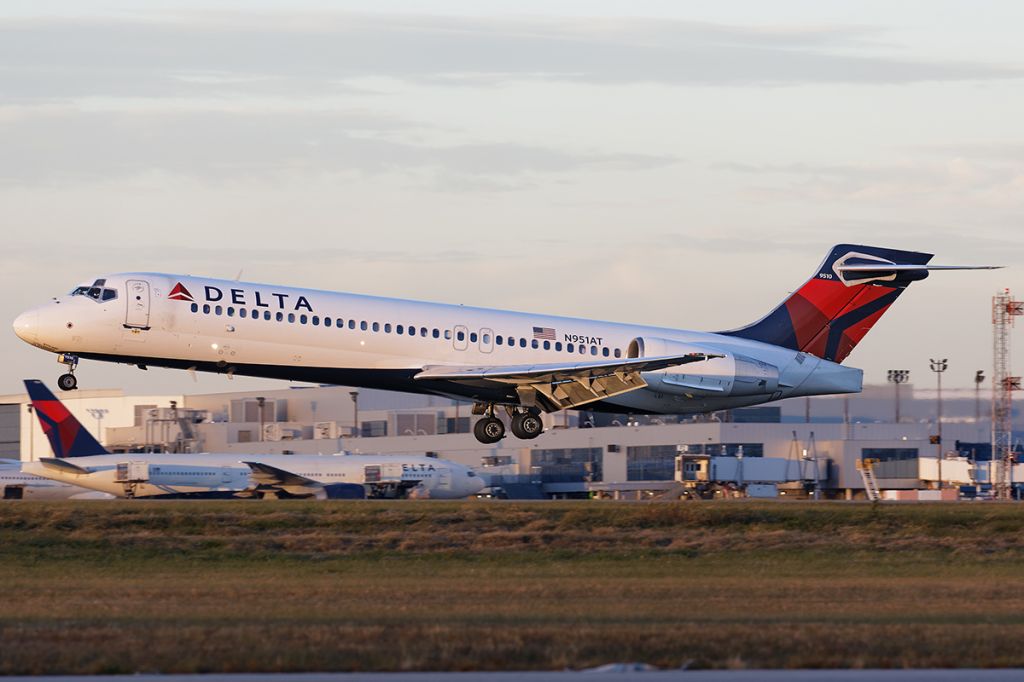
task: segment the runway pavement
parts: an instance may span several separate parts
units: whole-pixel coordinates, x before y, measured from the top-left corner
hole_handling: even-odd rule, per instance
[[[603,682],[886,682],[1000,682],[1024,680],[1024,669],[882,670],[725,670],[703,671],[679,670],[639,670],[624,666],[607,666],[602,669],[582,671],[507,672],[338,673],[164,675],[98,676],[8,677],[7,682],[19,680],[66,682],[142,682],[149,679],[165,682],[461,682],[569,682],[573,680],[599,680]]]

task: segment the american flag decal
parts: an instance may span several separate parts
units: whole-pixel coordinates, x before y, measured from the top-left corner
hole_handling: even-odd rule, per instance
[[[552,341],[556,340],[555,328],[541,327],[533,327],[533,338],[536,339],[548,340]]]

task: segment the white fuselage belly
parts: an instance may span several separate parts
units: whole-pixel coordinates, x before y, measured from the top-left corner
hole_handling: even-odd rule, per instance
[[[713,395],[669,395],[657,389],[657,377],[650,387],[602,401],[618,408],[656,412],[701,412],[795,396],[838,391],[834,385],[819,387],[806,380],[815,370],[829,365],[852,374],[842,379],[842,390],[859,391],[860,372],[784,348],[727,335],[586,320],[207,279],[141,273],[110,276],[108,282],[131,295],[131,281],[146,281],[148,306],[132,300],[95,301],[83,296],[62,297],[40,310],[47,329],[58,330],[36,344],[51,350],[116,361],[187,367],[246,375],[358,385],[473,397],[488,390],[502,392],[515,399],[510,387],[475,387],[449,382],[418,382],[411,375],[429,365],[490,366],[605,361],[626,357],[631,341],[639,337],[649,337],[752,357],[780,368],[779,389],[770,395],[722,397]],[[180,286],[190,294],[171,298]]]
[[[367,467],[383,468],[381,481],[417,485],[433,498],[459,498],[479,491],[483,486],[476,477],[469,486],[466,476],[467,468],[444,460],[417,456],[317,455],[246,455],[230,454],[165,455],[129,455],[98,455],[72,458],[67,461],[89,472],[80,474],[49,466],[41,462],[25,462],[21,468],[27,473],[124,497],[129,482],[134,497],[197,495],[222,492],[228,497],[233,493],[254,489],[256,485],[250,469],[243,461],[255,461],[307,478],[323,485],[343,483],[362,485],[378,481],[367,481]],[[146,480],[126,481],[118,480],[118,464],[135,460],[147,462]]]

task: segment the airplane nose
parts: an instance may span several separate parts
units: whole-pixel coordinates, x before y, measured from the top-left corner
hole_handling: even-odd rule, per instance
[[[23,313],[16,318],[13,323],[14,330],[17,336],[28,343],[33,344],[36,342],[38,334],[38,312],[33,310]]]

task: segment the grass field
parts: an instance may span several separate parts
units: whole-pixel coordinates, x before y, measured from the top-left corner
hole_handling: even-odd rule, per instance
[[[1024,506],[991,504],[877,506],[835,503],[398,502],[115,502],[105,503],[10,503],[0,505],[0,673],[79,673],[520,669],[578,668],[616,661],[643,661],[667,667],[823,667],[1023,666],[1024,653]]]

